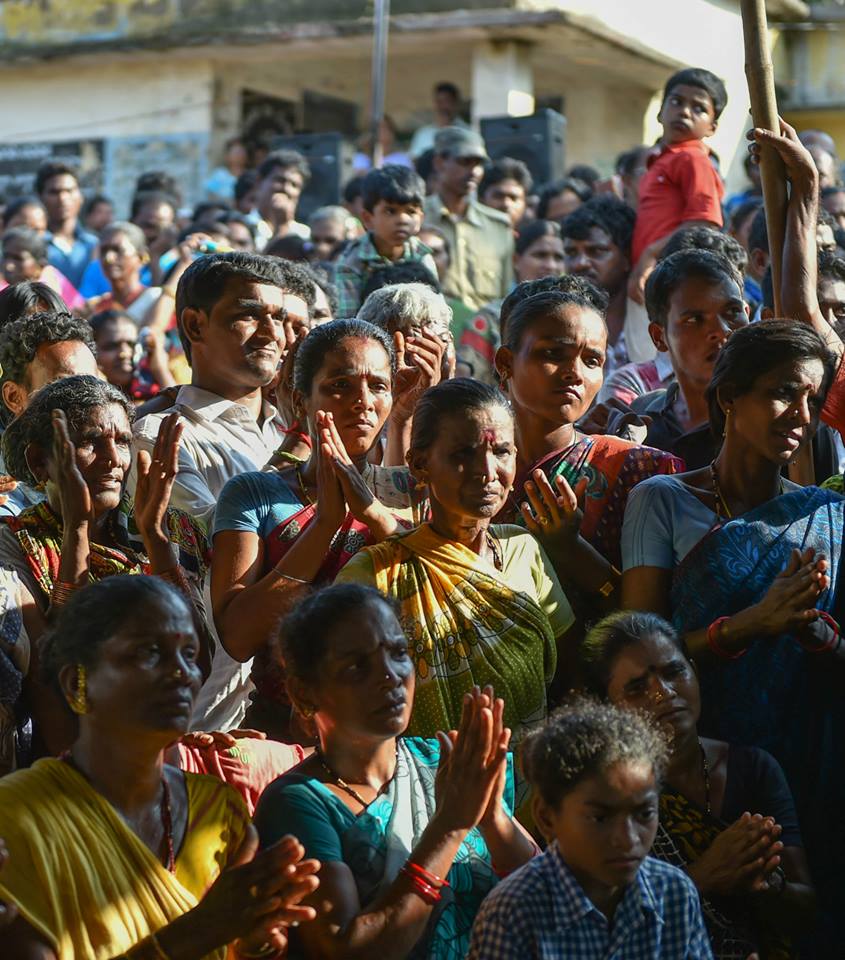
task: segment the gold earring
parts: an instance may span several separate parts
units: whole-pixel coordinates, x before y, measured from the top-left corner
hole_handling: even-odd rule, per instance
[[[299,712],[303,719],[307,720],[311,720],[314,716],[316,711],[313,707],[309,706],[304,706],[299,709]]]
[[[723,438],[726,437],[728,424],[731,411],[729,407],[725,412],[725,421],[723,431]]]
[[[76,670],[76,691],[73,697],[69,702],[70,709],[78,715],[85,715],[88,711],[86,675],[86,668],[82,665],[77,663]]]

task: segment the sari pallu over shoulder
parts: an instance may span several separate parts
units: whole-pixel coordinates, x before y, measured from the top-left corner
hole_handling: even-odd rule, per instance
[[[544,720],[547,711],[546,689],[554,674],[557,659],[555,641],[548,617],[532,597],[510,588],[498,570],[463,545],[444,540],[424,524],[410,533],[396,537],[370,548],[378,589],[399,601],[401,619],[416,666],[417,680],[414,710],[406,736],[433,737],[437,731],[458,727],[464,694],[475,685],[492,684],[505,703],[505,723],[514,730],[515,739],[529,727]]]
[[[169,873],[101,795],[69,763],[45,758],[29,769],[0,779],[0,834],[5,838],[10,856],[0,876],[0,897],[15,904],[28,923],[52,945],[60,960],[104,960],[121,955],[144,938],[192,909],[240,842],[249,819],[241,803],[231,789],[209,777],[194,777],[196,790],[190,790],[189,834],[177,856],[176,875]],[[222,960],[226,951],[222,948],[207,956]],[[221,834],[230,834],[226,849],[221,849]],[[192,829],[202,835],[190,838]]]
[[[742,658],[703,665],[700,670],[702,713],[699,729],[703,735],[769,750],[782,765],[796,803],[800,825],[818,894],[829,916],[839,916],[839,943],[845,936],[845,887],[841,882],[841,865],[845,852],[845,834],[832,828],[840,821],[845,798],[845,694],[841,672],[826,654],[807,653],[791,634],[755,641]],[[845,527],[845,499],[834,493],[813,487],[786,494],[736,519],[714,528],[691,552],[678,569],[670,598],[675,626],[684,633],[707,627],[716,618],[736,613],[760,601],[789,560],[792,550],[812,547],[828,560],[831,585],[816,605],[841,621],[843,609],[842,538]]]

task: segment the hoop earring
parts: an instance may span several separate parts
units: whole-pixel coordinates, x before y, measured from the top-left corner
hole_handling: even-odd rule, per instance
[[[76,715],[83,715],[88,712],[86,670],[82,664],[77,664],[76,669],[76,692],[73,698],[68,701],[71,709]]]
[[[725,412],[725,420],[724,424],[722,437],[724,438],[726,437],[729,420],[731,411],[729,407]]]

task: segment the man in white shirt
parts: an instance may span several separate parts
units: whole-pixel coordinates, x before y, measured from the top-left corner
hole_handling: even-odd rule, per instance
[[[256,206],[261,218],[256,225],[256,248],[262,251],[272,239],[297,236],[307,240],[310,236],[309,226],[297,221],[295,217],[298,203],[303,190],[310,179],[310,168],[304,156],[293,150],[280,150],[269,154],[259,167],[256,188]]]
[[[291,342],[300,328],[310,326],[310,310],[314,301],[313,283],[300,265],[242,252],[203,256],[186,269],[177,286],[176,311],[181,341],[192,370],[192,383],[179,389],[173,406],[144,417],[135,424],[134,451],[152,451],[162,422],[171,412],[179,411],[184,426],[179,455],[179,468],[169,505],[188,514],[205,534],[210,533],[216,501],[228,479],[242,472],[261,469],[282,441],[284,426],[277,411],[262,394],[275,375],[287,342]],[[243,718],[251,685],[249,678],[250,663],[236,663],[218,642],[210,676],[200,694],[194,714],[194,728],[225,729],[237,725]],[[209,622],[211,607],[207,583],[205,596]],[[134,474],[129,477],[129,493],[134,496]]]

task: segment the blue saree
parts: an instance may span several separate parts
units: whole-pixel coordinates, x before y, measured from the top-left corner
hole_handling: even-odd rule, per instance
[[[768,750],[781,762],[793,794],[815,884],[828,921],[838,915],[837,941],[845,941],[845,885],[841,881],[845,842],[841,821],[845,801],[845,692],[839,671],[829,655],[807,653],[790,634],[757,640],[741,659],[703,665],[700,671],[702,711],[699,729],[702,735]],[[780,497],[711,531],[690,553],[677,570],[670,601],[676,628],[685,633],[706,627],[717,617],[732,615],[760,601],[789,560],[793,548],[811,548],[828,559],[831,587],[821,595],[816,606],[843,622],[845,591],[841,567],[842,537],[845,526],[845,499],[833,492],[809,487]]]

